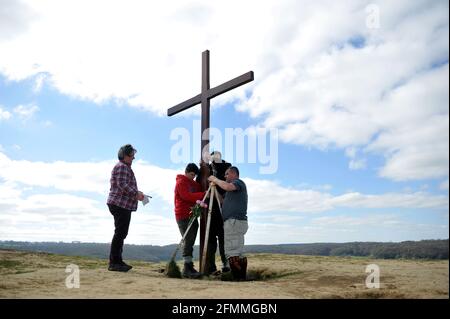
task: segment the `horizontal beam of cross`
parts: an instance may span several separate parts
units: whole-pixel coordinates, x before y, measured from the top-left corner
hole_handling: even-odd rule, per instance
[[[180,112],[193,106],[201,103],[201,94],[198,94],[198,95],[179,104],[175,106],[170,108],[167,112],[168,116],[171,116],[176,114]]]
[[[253,70],[244,74],[222,84],[207,91],[207,99],[211,99],[217,96],[254,80],[254,75]],[[194,97],[187,100],[175,106],[170,108],[167,112],[168,116],[171,116],[176,114],[191,107],[201,103],[202,94],[199,94]]]

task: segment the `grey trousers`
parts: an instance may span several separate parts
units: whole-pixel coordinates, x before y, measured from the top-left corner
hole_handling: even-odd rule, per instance
[[[245,241],[244,236],[248,229],[248,221],[246,220],[229,219],[224,222],[224,225],[225,253],[227,258],[237,256],[244,257],[244,253],[243,255]]]
[[[193,246],[194,246],[198,230],[199,225],[197,219],[193,222],[193,223],[188,233],[185,238],[182,249],[182,254],[185,263],[189,263],[192,262],[193,250]],[[181,234],[183,236],[186,231],[188,227],[189,222],[189,218],[177,221],[178,226]]]

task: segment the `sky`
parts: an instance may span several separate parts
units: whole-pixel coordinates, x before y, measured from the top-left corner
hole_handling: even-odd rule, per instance
[[[211,149],[222,151],[223,158],[237,166],[248,189],[248,211],[249,227],[245,243],[257,244],[369,241],[398,241],[449,238],[449,4],[446,0],[348,1],[234,1],[34,1],[0,0],[0,240],[109,242],[113,234],[113,219],[106,206],[111,171],[117,160],[117,150],[129,142],[138,150],[133,167],[140,190],[154,197],[147,206],[141,204],[133,214],[126,243],[164,245],[176,243],[181,239],[174,217],[173,196],[176,174],[183,174],[186,164],[200,160],[200,105],[171,117],[167,117],[167,109],[201,92],[201,53],[210,49],[211,88],[251,70],[255,75],[254,81],[211,100]]]

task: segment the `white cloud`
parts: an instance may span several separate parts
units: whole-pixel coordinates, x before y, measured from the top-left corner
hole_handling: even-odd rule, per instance
[[[12,115],[11,114],[11,113],[5,110],[4,111],[1,105],[0,106],[0,121],[5,120],[6,120],[10,119]]]
[[[107,9],[101,1],[84,2],[69,1],[62,4],[49,1],[40,2],[28,1],[28,5],[37,16],[28,32],[5,43],[0,49],[0,71],[10,79],[19,80],[46,73],[46,83],[55,87],[63,93],[80,98],[101,102],[111,98],[125,101],[137,107],[146,109],[164,115],[167,108],[198,93],[200,86],[197,80],[200,74],[200,53],[206,48],[212,49],[212,84],[217,84],[248,71],[249,66],[246,62],[253,60],[253,54],[249,49],[265,36],[254,32],[260,25],[251,26],[247,25],[247,14],[254,5],[250,3],[240,4],[241,10],[236,11],[229,2],[213,6],[208,1],[180,1],[162,2],[134,1],[126,4],[116,1],[108,2]],[[245,30],[246,37],[239,36],[233,39],[224,29],[225,24],[230,32]],[[237,51],[227,46],[232,43],[241,49]],[[236,59],[246,50],[245,59]],[[234,22],[230,25],[228,18],[232,13]],[[230,68],[224,61],[235,64]]]
[[[425,192],[403,193],[387,193],[379,195],[369,195],[355,192],[353,193],[348,193],[331,198],[331,202],[334,207],[361,208],[448,208],[448,197],[440,195],[431,195]]]
[[[247,178],[243,178],[247,185],[249,197],[249,212],[253,213],[268,212],[296,212],[303,213],[324,212],[340,207],[363,208],[386,208],[390,207],[403,208],[443,208],[448,207],[448,197],[441,195],[432,195],[426,192],[406,193],[389,193],[378,195],[362,194],[355,192],[335,196],[323,191],[284,187],[275,181]],[[50,163],[19,160],[12,160],[0,152],[0,178],[10,183],[21,183],[28,186],[36,186],[71,192],[89,192],[106,196],[108,194],[110,173],[116,161],[88,162],[68,162],[58,161]],[[181,172],[175,170],[162,168],[141,160],[134,163],[133,166],[140,189],[164,201],[168,204],[173,205],[173,193],[176,175]]]
[[[449,188],[449,181],[447,178],[447,180],[442,182],[439,187],[440,187],[441,190],[447,190],[448,192]]]
[[[366,194],[362,194],[355,192],[334,196],[328,193],[312,190],[302,190],[284,187],[275,182],[267,180],[258,180],[247,178],[243,178],[247,185],[249,200],[249,213],[279,212],[317,213],[330,211],[339,208],[427,208],[431,209],[442,208],[448,208],[448,197],[441,195],[432,195],[426,192],[404,193],[389,193],[377,195]]]
[[[318,185],[314,185],[307,183],[301,183],[297,185],[296,184],[295,188],[301,190],[301,189],[305,189],[317,191],[329,191],[333,189],[333,186],[329,184]]]
[[[367,162],[367,160],[363,158],[361,159],[356,158],[357,153],[358,151],[356,147],[349,147],[345,149],[345,155],[351,159],[349,163],[349,169],[352,170],[358,170],[366,168]]]
[[[273,212],[277,211],[282,212],[322,212],[332,209],[329,200],[333,197],[329,194],[320,192],[321,191],[309,190],[301,190],[284,187],[275,182],[267,180],[259,180],[248,178],[243,178],[247,186],[249,201],[249,213]]]
[[[379,122],[383,129],[374,141],[366,147],[366,151],[384,153],[387,159],[387,163],[380,171],[381,176],[397,180],[412,180],[444,177],[448,176],[449,150],[448,81],[448,63],[445,67],[431,71],[419,76],[405,85],[393,91],[379,111],[386,115],[378,119],[383,119],[384,123]]]
[[[312,220],[311,224],[331,231],[340,229],[346,232],[351,232],[356,235],[359,236],[366,231],[373,233],[375,235],[373,240],[378,241],[377,236],[382,237],[386,236],[386,234],[395,233],[396,240],[409,240],[446,238],[446,232],[448,232],[448,224],[432,224],[434,223],[425,224],[408,221],[395,214],[366,214],[358,217],[345,215],[321,217],[316,218]],[[419,237],[415,236],[419,233],[421,234]]]
[[[76,192],[89,192],[103,195],[107,195],[109,190],[109,180],[111,171],[116,161],[88,162],[66,162],[62,161],[50,162],[34,162],[23,160],[12,160],[0,152],[0,177],[9,182],[17,182],[26,185],[42,187],[65,191]],[[161,198],[167,202],[173,203],[173,192],[175,177],[178,172],[173,170],[160,168],[138,160],[133,166],[139,186],[143,191]]]
[[[20,105],[16,106],[13,110],[13,112],[17,114],[21,119],[26,120],[30,118],[38,111],[39,111],[39,107],[37,105],[33,104],[30,104],[26,105]]]
[[[25,4],[19,1],[9,0],[2,0],[0,8],[0,42],[12,39],[17,36],[24,32],[29,28],[29,24],[32,20],[36,18],[32,10]]]
[[[36,241],[61,241],[110,242],[114,231],[113,218],[104,203],[85,197],[59,193],[53,194],[41,194],[26,196],[15,184],[0,184],[0,229],[1,239]],[[153,244],[162,245],[176,242],[179,238],[178,228],[172,216],[163,217],[148,209],[142,209],[137,212],[133,213],[129,236],[126,242],[140,244]]]
[[[115,161],[87,162],[66,162],[58,161],[49,163],[13,160],[0,152],[0,229],[1,239],[29,240],[71,240],[109,242],[113,232],[112,219],[105,204],[109,186],[109,176]],[[249,196],[249,217],[252,221],[252,227],[249,233],[249,243],[276,243],[317,241],[330,240],[330,234],[344,234],[347,228],[355,237],[338,237],[342,238],[366,238],[364,233],[358,232],[358,227],[369,227],[372,222],[382,221],[383,228],[389,220],[376,213],[369,213],[367,219],[344,219],[334,222],[332,218],[319,217],[309,224],[305,220],[308,213],[325,213],[341,208],[364,209],[404,208],[434,210],[448,209],[448,196],[434,195],[424,192],[371,195],[356,193],[346,193],[336,196],[323,191],[285,187],[273,181],[245,178]],[[135,162],[133,166],[140,190],[155,196],[150,205],[143,208],[139,203],[139,209],[133,216],[128,242],[139,244],[167,244],[177,242],[180,236],[174,220],[173,211],[173,192],[177,171],[158,167],[141,160]],[[394,222],[388,222],[390,226],[396,226]],[[268,236],[268,229],[272,235]]]
[[[342,216],[330,216],[314,218],[312,224],[324,226],[339,226],[344,225],[353,227],[354,225],[359,227],[364,226],[374,226],[387,225],[389,226],[399,224],[398,217],[391,215],[380,215],[372,216],[368,215],[363,217],[357,217],[341,215]]]
[[[0,185],[0,199],[5,200],[15,200],[19,199],[22,192],[18,189],[16,184],[14,183],[9,182],[5,182],[1,184]]]
[[[109,175],[112,168],[113,162],[95,163],[73,163],[57,161],[52,163],[38,162],[33,162],[22,160],[11,160],[5,155],[0,153],[0,177],[7,181],[13,181],[27,185],[52,188],[65,191],[84,191],[104,194],[108,191]]]
[[[273,215],[252,215],[252,220],[257,222],[263,220],[268,220],[274,223],[282,224],[283,223],[289,223],[296,222],[302,220],[304,220],[305,216],[293,215],[275,214]]]
[[[340,10],[343,6],[341,2],[337,11],[330,10],[322,15],[322,19],[312,17],[299,24],[301,32],[308,34],[321,46],[315,49],[314,54],[305,59],[287,60],[273,72],[261,80],[255,88],[250,101],[243,103],[240,109],[249,112],[252,117],[265,119],[265,126],[280,128],[280,136],[284,142],[300,144],[324,149],[330,147],[346,148],[348,157],[355,157],[357,147],[386,157],[387,163],[380,171],[380,176],[396,180],[409,180],[444,177],[448,175],[448,62],[430,70],[431,65],[448,60],[448,27],[447,3],[435,2],[427,8],[425,2],[408,3],[404,2],[380,2],[382,28],[376,31],[360,28],[357,12],[348,18],[354,23],[338,23],[338,19],[346,17]],[[282,49],[285,54],[296,54],[300,57],[308,51],[307,37],[298,37],[300,46],[294,46],[294,41]],[[351,35],[359,35],[365,38],[365,47],[356,49],[348,41]],[[367,163],[363,160],[351,160],[349,167],[355,169],[364,168]],[[325,41],[319,30],[328,26],[329,36],[335,37],[334,41]],[[294,68],[291,61],[300,61]]]
[[[0,43],[0,72],[10,80],[20,80],[36,76],[36,88],[40,88],[43,80],[64,94],[98,102],[114,99],[165,116],[167,108],[200,93],[200,53],[207,48],[211,50],[211,85],[215,86],[251,69],[255,71],[256,80],[215,100],[215,105],[236,99],[240,102],[237,110],[247,112],[264,126],[279,128],[281,141],[323,149],[334,147],[346,149],[352,147],[386,157],[386,165],[380,169],[380,176],[395,180],[409,180],[448,177],[448,171],[448,65],[448,1],[377,1],[381,16],[379,29],[366,28],[366,7],[371,1],[264,1],[169,1],[163,2],[131,1],[125,5],[118,1],[92,1],[36,2],[26,1],[28,9],[19,10],[10,1],[12,19],[19,22],[9,24],[21,32]],[[363,169],[367,164],[364,159],[353,159],[349,165],[350,169]],[[23,19],[23,12],[32,12],[36,19]],[[252,90],[248,101],[244,92]]]
[[[349,169],[352,170],[358,170],[366,168],[367,163],[365,159],[361,159],[355,160],[357,159],[352,159],[349,163]]]

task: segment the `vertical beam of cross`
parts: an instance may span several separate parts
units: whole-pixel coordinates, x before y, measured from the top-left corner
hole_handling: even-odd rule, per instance
[[[201,156],[200,163],[201,175],[202,179],[201,182],[202,190],[206,190],[208,186],[207,176],[209,175],[207,169],[209,170],[207,166],[208,163],[205,160],[205,155],[209,154],[209,148],[210,136],[209,132],[210,126],[210,100],[208,97],[208,92],[210,88],[210,67],[209,50],[207,50],[202,53],[202,79],[201,102]]]
[[[210,88],[210,68],[209,51],[207,50],[202,53],[202,81],[201,104],[201,110],[202,114],[201,119],[201,129],[202,135],[201,144],[202,156],[201,160],[203,164],[204,162],[203,154],[206,152],[209,154],[209,139],[210,117],[210,100],[208,97],[208,91]]]
[[[201,109],[201,156],[200,165],[201,187],[204,192],[208,186],[208,181],[207,179],[210,174],[208,164],[205,160],[205,153],[209,155],[209,150],[210,134],[209,130],[210,126],[210,100],[207,94],[210,87],[210,67],[209,50],[207,50],[202,53],[202,76]],[[200,249],[199,253],[200,263],[199,271],[204,273],[203,265],[206,264],[202,261],[207,257],[203,256],[207,223],[207,217],[208,213],[207,209],[203,209],[200,221]]]

